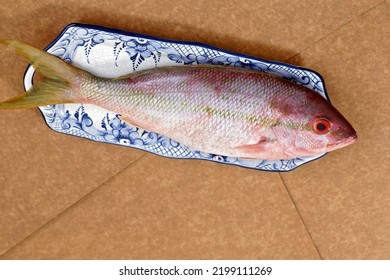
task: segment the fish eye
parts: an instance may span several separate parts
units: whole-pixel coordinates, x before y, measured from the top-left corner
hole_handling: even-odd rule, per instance
[[[321,118],[316,120],[313,125],[314,132],[318,134],[324,134],[328,132],[329,132],[330,128],[330,123],[327,119]]]

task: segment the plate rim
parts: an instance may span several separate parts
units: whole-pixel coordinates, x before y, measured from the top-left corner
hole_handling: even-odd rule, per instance
[[[51,48],[66,32],[69,28],[76,27],[90,29],[94,29],[100,31],[114,33],[127,36],[140,37],[151,40],[155,40],[168,43],[179,44],[185,44],[203,48],[206,48],[222,52],[228,54],[245,58],[264,62],[310,72],[318,76],[323,86],[323,93],[327,102],[331,103],[331,102],[326,89],[325,81],[321,74],[314,70],[296,65],[290,64],[283,62],[265,59],[228,50],[214,46],[194,41],[177,40],[162,38],[141,33],[132,32],[119,29],[91,24],[72,22],[64,27],[60,33],[54,38],[52,42],[42,50],[46,51]],[[188,160],[193,159],[204,160],[218,163],[228,165],[260,171],[273,172],[288,172],[294,170],[299,167],[319,159],[328,154],[327,152],[319,155],[313,155],[315,158],[295,166],[287,170],[271,170],[257,169],[249,166],[234,164],[232,164],[225,162],[210,160],[206,158],[183,158],[167,156],[158,154],[151,151],[146,150],[133,146],[131,148],[150,153],[162,157],[172,159],[183,159]],[[26,76],[32,67],[30,63],[26,68],[23,77],[23,87],[25,91],[27,90],[26,85]],[[68,135],[68,134],[58,131],[50,127],[42,110],[38,107],[39,110],[48,127],[58,133]],[[35,73],[35,69],[32,74],[31,81],[33,80]],[[75,136],[81,138],[85,138],[77,135],[69,135],[71,136]],[[104,142],[107,144],[117,145],[114,143]],[[100,143],[102,142],[91,139],[87,139]]]

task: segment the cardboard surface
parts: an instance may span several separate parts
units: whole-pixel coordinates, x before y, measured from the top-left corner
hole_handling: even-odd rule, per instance
[[[319,161],[304,166],[295,172],[281,174],[298,207],[316,245],[324,258],[339,259],[390,259],[390,253],[390,146],[384,143],[390,134],[390,127],[386,123],[390,113],[389,90],[390,83],[388,79],[390,72],[389,62],[390,30],[390,3],[383,3],[338,30],[311,48],[306,50],[290,61],[292,64],[296,60],[309,67],[316,67],[324,76],[327,83],[327,88],[334,104],[351,121],[360,139],[350,148],[338,150]]]
[[[319,160],[282,175],[199,161],[165,159],[132,149],[99,143],[55,133],[47,127],[37,109],[0,112],[0,254],[2,259],[108,258],[127,259],[245,259],[390,258],[389,149],[385,142],[390,133],[386,118],[389,111],[388,94],[389,54],[389,3],[379,1],[278,1],[196,1],[137,1],[123,6],[120,1],[99,2],[95,1],[3,1],[0,5],[0,37],[21,39],[42,48],[49,44],[68,23],[79,22],[100,25],[166,38],[196,41],[245,54],[297,64],[320,72],[324,77],[332,103],[348,118],[358,132],[359,140],[354,145],[332,153]],[[22,92],[21,82],[26,64],[15,55],[8,52],[2,58],[0,70],[1,101]]]
[[[319,255],[310,239],[278,174],[274,173],[258,177],[258,171],[211,163],[206,161],[174,160],[148,154],[120,174],[67,211],[2,257],[9,259],[29,258],[116,259],[233,259],[238,257],[246,259],[280,258],[297,259],[318,259]]]

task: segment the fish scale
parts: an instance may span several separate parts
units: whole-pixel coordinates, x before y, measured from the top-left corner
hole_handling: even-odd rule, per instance
[[[100,101],[102,106],[116,112],[121,112],[125,119],[137,126],[166,135],[183,144],[207,151],[211,148],[215,152],[226,155],[226,149],[233,149],[238,146],[253,144],[266,137],[275,137],[271,127],[278,122],[280,113],[276,111],[272,112],[268,104],[272,98],[278,94],[282,94],[291,89],[277,78],[258,72],[251,72],[246,70],[214,67],[170,67],[168,71],[158,69],[152,70],[146,70],[143,74],[116,81],[101,79],[93,77],[83,85],[80,94],[88,100]],[[228,142],[230,146],[221,148],[219,143]],[[101,89],[97,89],[96,84],[106,84]]]

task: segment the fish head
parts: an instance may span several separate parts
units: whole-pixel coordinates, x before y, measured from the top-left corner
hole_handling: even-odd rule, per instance
[[[285,159],[290,158],[306,156],[311,156],[326,153],[349,145],[353,143],[357,140],[357,134],[353,127],[337,109],[331,105],[328,101],[317,94],[312,93],[304,102],[291,103],[294,107],[293,113],[286,116],[281,117],[282,126],[274,128],[274,132],[279,140],[279,144],[284,151]]]

